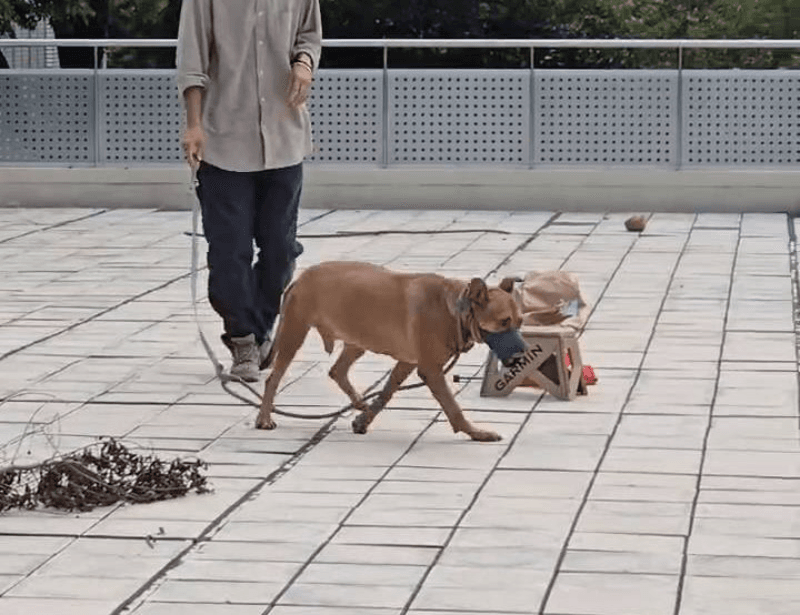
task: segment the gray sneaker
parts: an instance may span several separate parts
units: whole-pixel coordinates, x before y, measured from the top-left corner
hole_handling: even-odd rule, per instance
[[[230,338],[228,346],[231,352],[233,360],[230,370],[230,374],[239,378],[247,382],[256,382],[259,378],[259,370],[260,352],[253,333],[243,337],[234,337]]]

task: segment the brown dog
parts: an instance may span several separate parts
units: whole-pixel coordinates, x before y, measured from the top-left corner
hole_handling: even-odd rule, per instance
[[[466,419],[446,381],[443,369],[450,358],[484,339],[485,334],[519,328],[522,319],[520,309],[512,295],[513,279],[505,279],[498,288],[488,288],[481,278],[473,278],[469,283],[432,274],[400,274],[371,264],[353,262],[325,262],[305,270],[285,292],[281,318],[273,348],[274,366],[266,382],[262,404],[256,422],[257,428],[272,429],[276,426],[271,416],[279,383],[311,327],[315,327],[321,336],[327,352],[332,352],[335,340],[344,341],[344,349],[328,373],[361,412],[353,422],[353,431],[364,434],[368,426],[415,368],[443,409],[455,433],[464,432],[476,441],[493,441],[502,439],[497,433],[477,428]],[[367,351],[392,356],[397,362],[387,383],[374,402],[368,408],[347,378],[349,367]]]

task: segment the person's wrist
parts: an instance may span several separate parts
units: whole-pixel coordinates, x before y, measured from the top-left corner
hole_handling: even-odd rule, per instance
[[[292,65],[299,64],[303,65],[305,67],[313,74],[313,67],[311,59],[304,53],[302,52],[293,59],[291,63]]]

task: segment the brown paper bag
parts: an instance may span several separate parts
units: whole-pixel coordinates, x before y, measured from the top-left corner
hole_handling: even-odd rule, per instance
[[[561,271],[534,271],[526,274],[521,284],[515,285],[513,293],[523,313],[523,326],[543,326],[560,325],[580,331],[585,325],[591,308],[581,293],[577,276],[573,273]]]

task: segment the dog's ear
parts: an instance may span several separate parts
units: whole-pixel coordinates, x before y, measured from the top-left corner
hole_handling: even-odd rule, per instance
[[[469,284],[467,296],[471,302],[480,308],[484,308],[488,303],[489,300],[487,287],[484,281],[480,278],[473,278]]]
[[[521,278],[515,277],[505,277],[500,283],[498,287],[502,290],[508,293],[513,292],[514,284],[518,282],[522,282]]]

